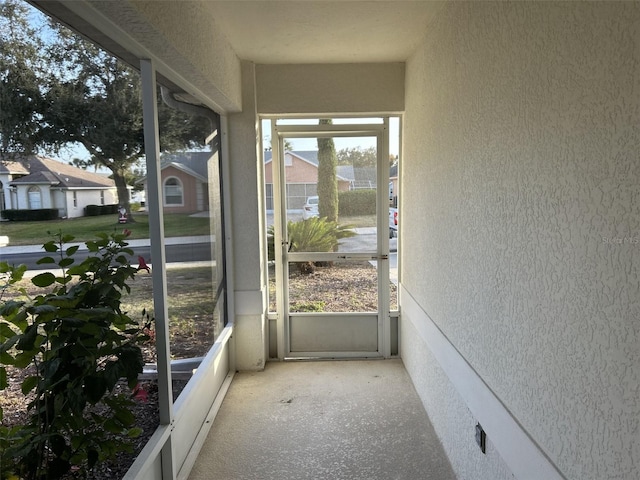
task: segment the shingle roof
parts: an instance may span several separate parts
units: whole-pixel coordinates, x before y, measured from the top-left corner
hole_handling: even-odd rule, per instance
[[[30,173],[21,163],[14,161],[4,161],[0,163],[0,174],[20,174],[24,175]]]
[[[58,187],[70,189],[77,188],[112,188],[116,185],[113,180],[104,175],[91,172],[51,159],[39,156],[31,156],[19,161],[29,173],[24,176],[11,181],[10,184],[47,184]]]
[[[173,164],[174,166],[183,165],[183,170],[191,174],[195,173],[205,180],[208,178],[207,162],[212,155],[212,153],[208,151],[204,151],[200,152],[192,152],[170,153],[172,154],[165,153],[161,155],[161,169]]]
[[[338,165],[336,174],[343,179],[354,182],[356,188],[361,187],[375,187],[377,180],[377,175],[375,167],[354,167],[350,165]],[[317,167],[318,165],[318,151],[299,151],[298,150],[288,152],[309,162]],[[272,160],[272,151],[264,151],[264,160],[266,164]],[[394,174],[394,167],[391,167],[390,173],[390,177],[397,176],[397,166],[395,166],[395,175]]]
[[[318,167],[318,150],[306,151],[297,151],[286,151],[289,153],[317,167]],[[340,180],[352,181],[354,179],[353,172],[353,167],[347,166],[342,166],[338,165],[336,173]],[[272,160],[272,151],[264,151],[264,160],[266,164]]]

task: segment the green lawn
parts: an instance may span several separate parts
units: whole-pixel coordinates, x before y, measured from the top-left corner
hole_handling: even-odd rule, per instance
[[[131,231],[131,239],[149,238],[149,229],[148,216],[142,212],[134,214],[135,223],[118,224],[117,215],[107,215],[58,220],[33,222],[0,222],[0,235],[9,236],[9,245],[39,245],[51,240],[51,236],[48,232],[56,233],[61,231],[75,236],[75,241],[82,242],[95,239],[95,233],[109,233],[115,231],[122,231],[125,227]],[[193,217],[181,214],[164,214],[165,237],[170,237],[190,235],[209,235],[209,218]]]
[[[75,241],[82,242],[95,239],[95,233],[121,231],[124,227],[132,231],[131,239],[149,238],[149,232],[148,215],[139,212],[134,214],[135,222],[124,225],[117,223],[117,215],[109,215],[34,222],[0,222],[0,235],[9,236],[9,245],[40,245],[52,239],[48,232],[56,233],[60,231],[74,235]],[[209,235],[209,218],[193,217],[181,214],[164,214],[165,237],[172,237],[189,235]],[[375,215],[366,215],[362,216],[345,216],[339,218],[339,223],[351,225],[358,227],[375,226]]]
[[[376,216],[374,215],[345,216],[340,216],[338,220],[338,224],[343,225],[352,225],[356,228],[368,227],[372,227],[376,225]]]

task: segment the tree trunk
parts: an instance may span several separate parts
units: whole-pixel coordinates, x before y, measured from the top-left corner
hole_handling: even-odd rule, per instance
[[[130,201],[128,185],[126,181],[125,174],[119,170],[112,170],[113,174],[113,178],[116,185],[118,198],[118,205],[125,210],[126,214],[127,223],[131,222],[131,223],[135,222],[131,213],[130,206]]]
[[[317,188],[319,199],[319,214],[320,218],[326,217],[328,221],[338,222],[338,201],[337,178],[337,157],[333,138],[318,138],[318,183]],[[332,124],[332,119],[321,119],[319,124]]]

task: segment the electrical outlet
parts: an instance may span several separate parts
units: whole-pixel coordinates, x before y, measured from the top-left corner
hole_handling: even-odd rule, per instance
[[[478,423],[475,428],[475,435],[476,441],[481,450],[483,454],[486,454],[486,434],[481,425]]]

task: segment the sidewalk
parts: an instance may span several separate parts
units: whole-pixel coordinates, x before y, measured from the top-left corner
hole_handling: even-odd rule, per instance
[[[24,253],[45,253],[43,249],[42,245],[34,245],[10,246],[0,246],[0,256],[5,255]],[[165,238],[165,245],[175,245],[199,243],[209,243],[213,238],[209,235],[204,235],[202,236],[191,236],[173,237]],[[127,239],[128,246],[133,248],[138,247],[150,246],[150,239]],[[73,246],[79,246],[79,250],[87,250],[86,246],[84,242],[75,242],[66,244],[66,248]]]

